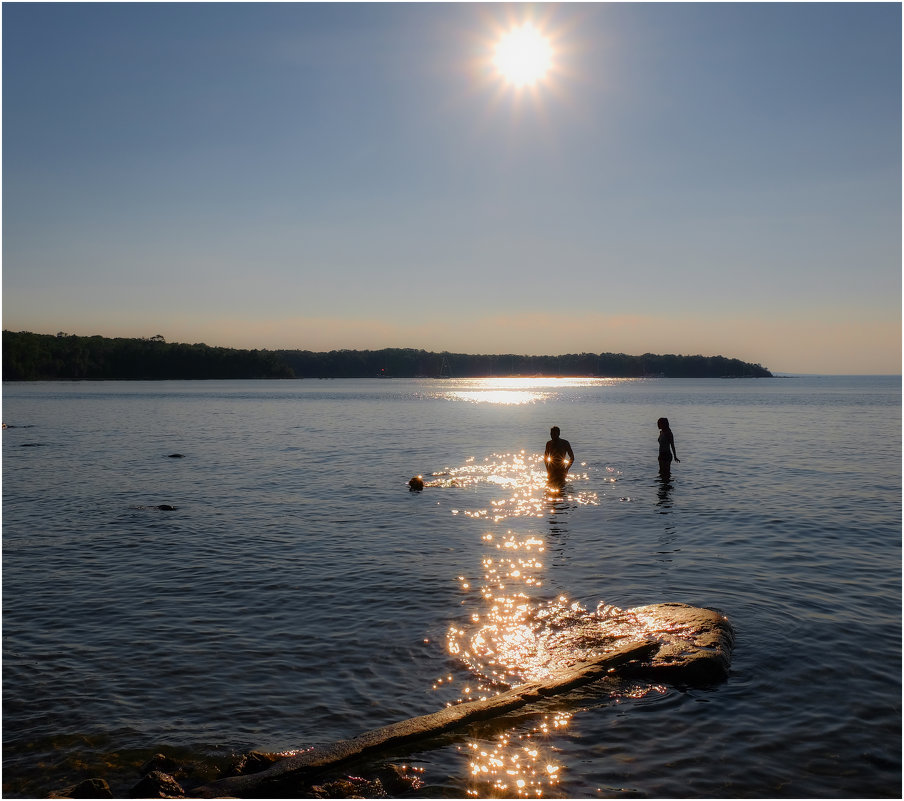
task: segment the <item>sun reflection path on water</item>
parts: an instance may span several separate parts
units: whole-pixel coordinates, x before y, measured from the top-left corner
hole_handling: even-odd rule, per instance
[[[481,460],[470,458],[463,465],[434,473],[426,484],[438,487],[499,490],[498,496],[475,508],[456,508],[451,511],[479,521],[483,527],[480,579],[459,575],[465,613],[461,622],[450,626],[446,635],[447,651],[468,673],[447,674],[435,680],[432,688],[451,704],[488,698],[518,684],[547,679],[578,662],[601,655],[648,628],[648,622],[603,604],[593,613],[563,595],[544,596],[547,562],[547,541],[556,529],[538,526],[536,519],[600,503],[596,492],[587,487],[592,478],[586,464],[576,465],[564,487],[557,491],[548,486],[540,454],[523,452],[495,453]],[[532,729],[523,725],[501,729],[489,725],[486,736],[474,736],[461,749],[469,759],[468,795],[480,797],[538,797],[552,791],[566,771],[553,744],[556,733],[567,726],[573,713],[559,710],[545,713]],[[610,703],[665,690],[661,687],[643,684],[611,684],[603,693]],[[618,471],[608,467],[601,476],[593,475],[593,482],[611,484],[619,479]],[[503,527],[508,520],[522,530]]]
[[[579,488],[581,483],[590,481],[586,463],[576,464],[569,474],[565,488],[560,490],[549,488],[541,454],[522,451],[513,453],[495,453],[479,461],[473,456],[463,465],[454,468],[448,467],[433,473],[425,483],[426,487],[446,487],[477,488],[483,486],[504,490],[508,496],[490,500],[488,505],[470,509],[453,508],[452,513],[479,519],[484,518],[498,523],[512,517],[544,517],[550,512],[550,501],[565,497],[575,505],[597,505],[599,502],[597,492]],[[602,481],[611,483],[616,480],[614,475],[607,475]]]
[[[467,748],[472,786],[467,791],[467,795],[475,797],[542,797],[547,789],[557,784],[563,767],[549,741],[552,733],[567,726],[571,718],[569,713],[559,711],[544,715],[540,722],[529,731],[520,733],[513,730],[498,732],[493,738],[486,740],[470,740],[461,750]]]
[[[428,397],[443,400],[502,405],[525,405],[553,399],[563,390],[579,388],[611,387],[640,380],[624,378],[556,377],[535,376],[531,377],[513,376],[505,377],[454,380],[454,387],[428,393]]]
[[[483,390],[457,391],[445,392],[445,397],[454,400],[462,400],[477,403],[488,403],[510,405],[522,405],[536,402],[545,399],[547,394],[529,390]]]

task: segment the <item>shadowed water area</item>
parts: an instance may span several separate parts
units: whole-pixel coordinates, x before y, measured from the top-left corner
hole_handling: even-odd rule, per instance
[[[605,648],[616,639],[656,628],[636,608],[671,601],[721,610],[734,626],[735,644],[727,680],[700,687],[637,679],[604,680],[535,706],[403,750],[393,756],[418,768],[425,796],[680,797],[900,797],[901,384],[899,378],[810,378],[754,380],[402,380],[5,384],[3,448],[4,796],[40,796],[90,776],[105,777],[120,797],[138,780],[137,767],[158,751],[182,760],[222,760],[242,751],[296,752],[546,677]],[[549,492],[540,459],[551,425],[559,425],[578,457],[562,492]],[[667,482],[658,477],[656,419],[669,416],[680,459]],[[423,475],[424,491],[408,492],[409,477]]]

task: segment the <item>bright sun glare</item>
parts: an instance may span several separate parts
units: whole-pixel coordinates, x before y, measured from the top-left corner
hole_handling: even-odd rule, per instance
[[[551,63],[552,51],[549,40],[530,24],[525,24],[504,34],[498,42],[495,48],[494,64],[506,81],[518,87],[533,85],[547,75]]]

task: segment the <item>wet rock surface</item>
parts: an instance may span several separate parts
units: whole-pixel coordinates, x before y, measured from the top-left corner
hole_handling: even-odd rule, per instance
[[[131,790],[129,794],[131,798],[183,798],[186,794],[183,788],[173,776],[158,770],[152,770],[143,777]]]
[[[175,774],[181,767],[179,763],[163,754],[156,754],[140,768],[140,774],[145,775],[153,771],[158,771],[169,774]]]
[[[658,643],[658,653],[651,661],[635,664],[621,674],[645,680],[692,684],[719,681],[727,676],[734,637],[730,622],[719,611],[672,602],[625,609],[601,603],[593,611],[563,596],[525,611],[502,626],[492,619],[474,627],[466,638],[456,643],[460,659],[473,673],[492,686],[509,688],[532,682],[547,681],[579,664],[602,657],[629,642],[652,641]]]
[[[415,795],[423,785],[418,770],[407,766],[387,765],[368,777],[351,776],[331,779],[309,786],[309,797],[318,798],[395,798]]]
[[[673,683],[704,684],[724,680],[728,674],[735,634],[729,621],[719,610],[695,607],[681,603],[670,602],[643,606],[627,610],[617,610],[613,607],[598,607],[597,616],[605,619],[607,626],[623,625],[629,628],[634,636],[640,634],[657,640],[661,645],[649,664],[628,666],[623,674]]]

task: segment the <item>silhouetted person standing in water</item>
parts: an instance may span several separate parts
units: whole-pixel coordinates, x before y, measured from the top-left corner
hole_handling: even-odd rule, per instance
[[[675,448],[674,437],[667,418],[663,417],[658,419],[657,423],[660,433],[658,438],[659,446],[659,457],[660,475],[664,478],[670,477],[670,467],[673,456],[675,461],[680,463]]]
[[[564,483],[567,473],[575,458],[570,444],[567,440],[560,438],[560,430],[558,426],[553,426],[550,432],[552,438],[547,442],[544,457],[548,480],[550,483],[560,485]]]

